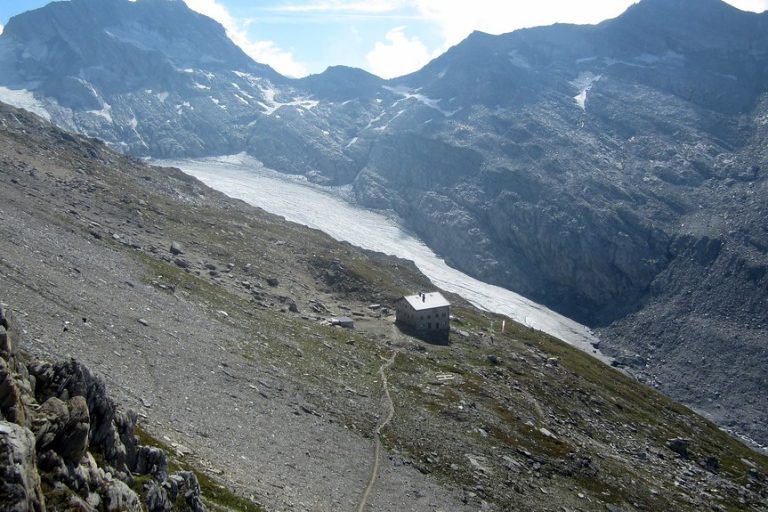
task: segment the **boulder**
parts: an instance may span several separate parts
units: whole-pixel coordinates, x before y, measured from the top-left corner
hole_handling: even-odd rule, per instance
[[[5,317],[5,312],[1,305],[0,306],[0,325],[5,331],[9,330],[9,324]]]
[[[41,453],[46,450],[53,444],[57,437],[64,427],[69,421],[69,410],[66,404],[61,400],[55,397],[50,397],[34,414],[31,424],[31,428],[36,438],[36,447]]]
[[[171,244],[169,251],[174,255],[180,255],[184,254],[184,248],[182,244],[178,242],[174,241]]]
[[[3,505],[2,510],[9,512],[45,512],[45,503],[41,487],[41,482],[36,467],[35,437],[31,431],[21,426],[0,420],[0,501]]]
[[[69,417],[63,428],[59,433],[56,438],[53,445],[54,450],[62,456],[67,462],[78,463],[84,456],[88,448],[88,436],[90,428],[90,419],[86,401],[82,396],[75,396],[66,403],[69,413]]]
[[[147,446],[140,446],[137,451],[136,464],[134,471],[139,474],[143,474],[152,475],[160,480],[164,480],[168,474],[168,464],[165,452],[159,448]]]
[[[717,473],[720,468],[720,461],[718,457],[714,456],[709,456],[704,460],[704,465],[707,470],[713,473]]]
[[[134,433],[138,420],[138,414],[132,410],[127,411],[117,411],[114,418],[114,421],[119,438],[125,448],[126,458],[126,462],[129,469],[133,469],[136,464],[138,448],[138,440]]]
[[[141,502],[137,494],[121,481],[114,480],[107,485],[105,494],[106,510],[109,512],[142,512],[142,507]]]
[[[666,444],[668,448],[679,455],[683,458],[688,458],[689,454],[688,450],[691,443],[691,439],[679,438],[675,438],[668,440]]]
[[[71,397],[81,396],[86,400],[90,420],[89,445],[95,450],[103,454],[106,463],[119,471],[126,471],[126,450],[117,431],[115,422],[116,406],[107,393],[104,379],[76,360],[72,359],[54,364],[44,363],[35,363],[28,366],[29,372],[36,380],[35,395],[40,404],[52,397],[67,400]]]
[[[98,512],[98,509],[93,505],[79,496],[75,495],[69,495],[60,506],[57,505],[53,510],[59,510],[63,509],[69,512]]]
[[[27,421],[27,415],[22,398],[22,394],[17,382],[14,378],[13,373],[4,359],[0,358],[0,419],[4,419],[22,425],[26,425]]]
[[[647,360],[641,356],[637,354],[629,354],[616,357],[611,363],[612,366],[619,368],[623,368],[627,367],[634,368],[643,368],[647,366]]]
[[[168,490],[168,494],[172,502],[177,502],[178,498],[182,498],[191,512],[206,512],[200,496],[200,488],[198,479],[194,473],[185,471],[181,471],[171,475],[163,482],[163,486]]]
[[[168,493],[164,487],[153,481],[145,485],[145,502],[148,512],[169,512],[172,508],[172,504],[169,498]]]
[[[7,332],[0,332],[0,357],[9,361],[13,353],[13,344],[10,337]]]

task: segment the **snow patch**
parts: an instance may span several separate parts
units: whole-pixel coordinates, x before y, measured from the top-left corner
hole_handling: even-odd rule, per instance
[[[529,69],[532,67],[525,58],[520,54],[518,50],[511,50],[508,54],[510,61],[514,66],[525,69]]]
[[[194,87],[198,89],[205,90],[209,90],[212,88],[209,86],[203,85],[195,81],[194,83]]]
[[[265,108],[266,115],[271,115],[283,106],[292,106],[297,107],[297,111],[304,115],[299,109],[309,110],[310,111],[316,107],[320,102],[304,97],[299,97],[286,102],[277,101],[276,98],[280,91],[279,91],[270,84],[258,86],[261,92],[264,101],[258,103]]]
[[[576,79],[570,82],[570,83],[581,91],[578,94],[572,98],[581,109],[586,111],[586,103],[589,92],[595,83],[599,81],[602,77],[602,75],[596,75],[591,72],[582,72]]]
[[[384,114],[382,113],[370,120],[365,129],[368,129],[372,127],[373,125],[379,121],[380,121]]]
[[[167,92],[159,92],[161,93],[157,93],[156,96],[161,103],[165,103],[166,99],[169,97],[169,93]]]
[[[597,56],[589,56],[591,57],[580,58],[576,60],[576,64],[581,64],[591,62],[593,62],[601,58]]]
[[[231,85],[237,90],[239,94],[249,99],[250,100],[254,100],[255,98],[247,92],[242,89],[238,84],[233,82]],[[246,104],[250,104],[247,101]]]
[[[87,113],[98,116],[104,118],[107,122],[111,124],[113,123],[113,119],[111,114],[112,108],[108,103],[104,102],[101,110],[93,110],[87,111]]]
[[[345,147],[345,149],[350,147],[356,143],[359,139],[357,136],[350,140],[350,141]]]
[[[227,109],[227,106],[222,104],[221,104],[220,100],[214,97],[209,97],[210,101],[222,109],[225,110]]]
[[[447,111],[441,108],[439,105],[442,100],[438,99],[432,99],[420,94],[416,91],[404,86],[395,86],[397,87],[384,86],[383,88],[399,96],[406,100],[409,99],[414,99],[428,107],[438,111],[447,117],[450,117],[457,113],[460,109],[452,111]]]
[[[673,51],[668,51],[662,55],[649,54],[645,53],[638,56],[635,60],[647,65],[651,65],[659,63],[668,64],[678,66],[684,65],[685,59],[684,55]]]
[[[37,115],[48,121],[51,121],[51,116],[42,102],[35,98],[33,92],[23,89],[14,90],[4,87],[0,87],[0,101],[6,103],[15,107],[24,109]]]
[[[385,124],[381,126],[374,129],[378,131],[383,131],[387,129],[391,123],[401,116],[406,111],[405,109],[401,109]]]

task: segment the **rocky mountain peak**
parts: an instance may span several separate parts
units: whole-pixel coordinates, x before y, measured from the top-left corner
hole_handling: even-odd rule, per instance
[[[159,52],[176,67],[209,67],[224,64],[230,68],[250,68],[254,62],[228,39],[222,26],[213,20],[189,9],[184,2],[172,0],[145,0],[134,2],[127,0],[75,0],[68,2],[57,2],[40,9],[16,16],[10,20],[3,35],[22,45],[49,48],[54,41],[61,45],[84,65],[102,65],[105,57],[98,51],[105,46],[111,49],[120,46],[130,46],[139,51],[150,52]],[[37,52],[35,60],[45,63],[51,56],[51,52]],[[98,44],[94,44],[94,38],[99,39]]]
[[[344,101],[364,97],[371,97],[377,93],[386,81],[361,69],[344,66],[331,66],[322,73],[310,76],[298,81],[318,97],[332,101]]]
[[[30,84],[42,84],[38,88],[64,106],[100,110],[103,102],[97,98],[105,94],[134,91],[141,88],[166,90],[176,83],[184,83],[183,73],[189,69],[216,70],[239,70],[273,78],[281,78],[271,68],[256,63],[228,38],[224,29],[219,23],[188,8],[182,0],[142,0],[134,2],[127,0],[75,0],[68,2],[55,2],[45,7],[13,17],[0,38],[2,68],[9,70],[5,80],[25,89]]]
[[[643,0],[628,9],[622,16],[604,23],[604,25],[611,26],[613,30],[635,35],[642,31],[647,40],[662,39],[672,44],[706,48],[717,48],[728,47],[746,40],[761,39],[759,32],[753,32],[766,24],[766,16],[750,12],[744,12],[720,0]]]
[[[704,13],[710,14],[715,12],[732,11],[737,9],[720,0],[642,0],[627,9],[627,13],[643,13],[647,15],[655,15],[664,14],[672,12],[693,14],[692,15]]]

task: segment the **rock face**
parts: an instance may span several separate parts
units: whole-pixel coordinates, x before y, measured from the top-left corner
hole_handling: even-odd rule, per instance
[[[23,425],[27,423],[26,412],[22,399],[22,394],[16,382],[13,378],[11,370],[4,359],[0,359],[0,419],[5,419]]]
[[[136,413],[119,411],[107,393],[103,379],[75,360],[53,364],[34,361],[25,366],[14,350],[12,340],[18,330],[3,333],[3,351],[0,360],[0,385],[3,415],[0,419],[0,502],[5,512],[43,512],[47,510],[96,510],[121,511],[142,512],[144,503],[151,510],[186,510],[202,512],[206,509],[201,501],[199,484],[194,474],[187,472],[168,474],[168,465],[164,452],[154,447],[140,446],[134,432],[137,418]],[[152,478],[140,495],[133,489],[134,475],[148,475]],[[101,465],[96,464],[94,454],[98,455]],[[165,501],[158,502],[158,496],[165,496]]]
[[[0,420],[0,500],[4,505],[3,509],[12,512],[40,512],[46,510],[40,479],[36,466],[35,437],[29,430],[19,425]]]
[[[642,0],[618,18],[593,26],[555,25],[495,36],[477,32],[414,74],[389,81],[342,66],[302,80],[289,80],[250,60],[225,37],[221,27],[178,2],[72,0],[12,18],[0,38],[0,86],[29,90],[26,105],[65,127],[91,134],[135,155],[193,156],[247,152],[274,169],[326,184],[351,184],[358,203],[395,212],[448,262],[477,277],[512,289],[589,325],[604,328],[602,349],[630,362],[625,366],[648,382],[728,425],[768,442],[765,370],[768,360],[762,345],[768,323],[768,180],[768,50],[768,14],[744,13],[718,0]]]

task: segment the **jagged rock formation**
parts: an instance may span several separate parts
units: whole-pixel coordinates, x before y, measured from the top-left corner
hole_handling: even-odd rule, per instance
[[[103,379],[75,360],[56,363],[29,361],[18,352],[17,339],[19,330],[11,317],[9,332],[0,332],[0,479],[0,502],[8,512],[41,512],[51,510],[163,512],[182,509],[197,512],[206,510],[200,498],[200,486],[194,473],[181,472],[169,476],[166,454],[157,448],[140,445],[134,433],[138,417],[134,411],[120,411],[109,396]],[[135,476],[146,475],[152,477],[142,485],[137,484]]]
[[[768,249],[767,214],[768,16],[742,12],[717,0],[643,0],[618,18],[595,26],[556,25],[498,36],[476,33],[415,74],[389,81],[341,66],[302,80],[288,80],[244,57],[215,23],[190,11],[182,2],[73,0],[11,19],[0,39],[0,82],[8,88],[29,90],[13,97],[67,128],[99,137],[129,153],[158,156],[195,156],[246,151],[279,171],[302,174],[319,183],[351,184],[360,204],[393,210],[452,264],[476,276],[509,287],[588,324],[604,327],[604,347],[646,380],[721,422],[765,442],[768,413],[765,404]]]

